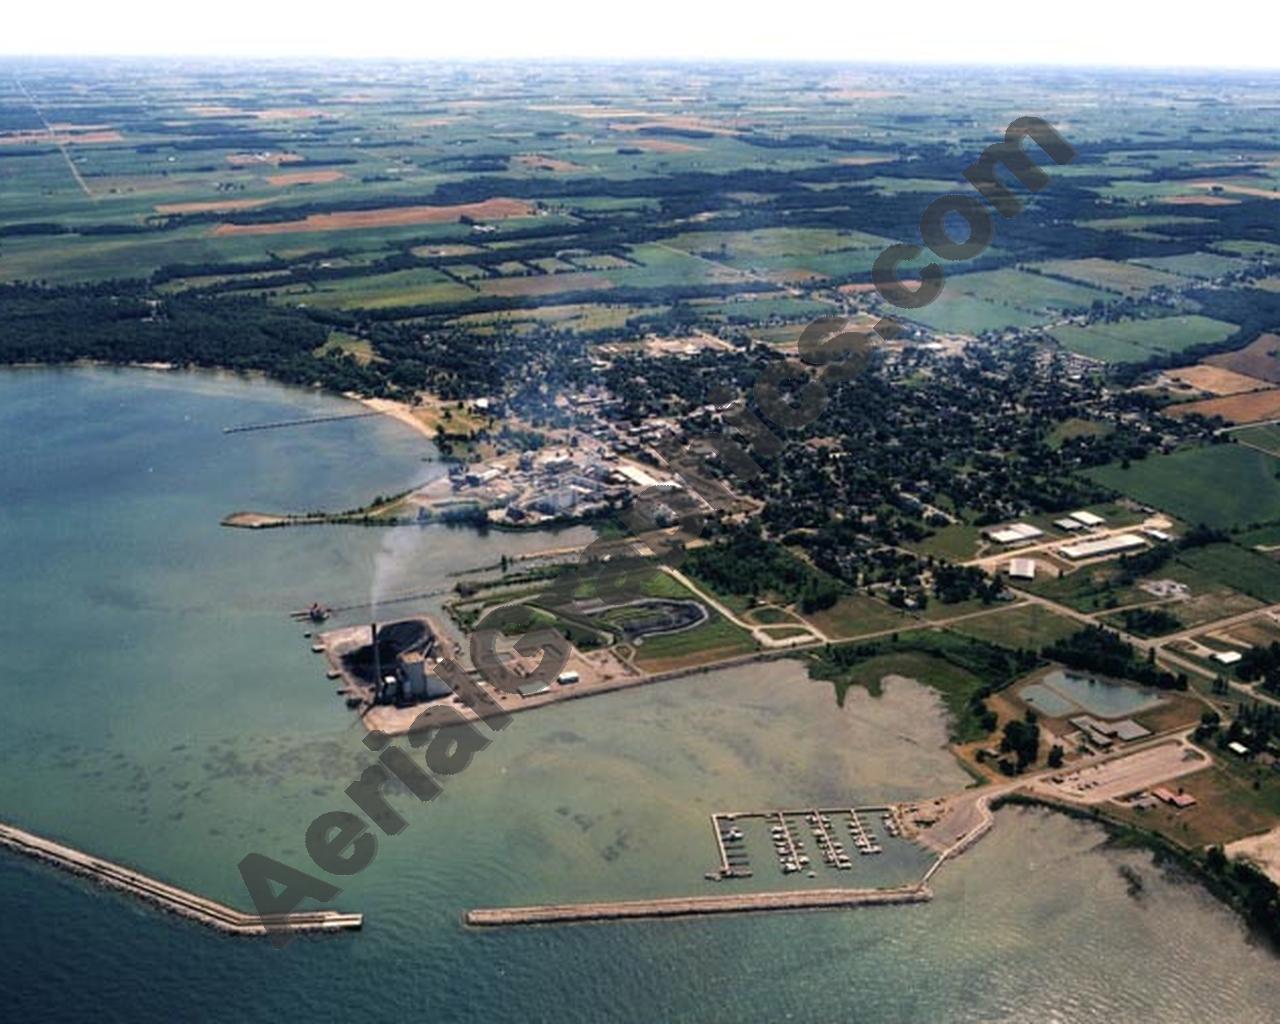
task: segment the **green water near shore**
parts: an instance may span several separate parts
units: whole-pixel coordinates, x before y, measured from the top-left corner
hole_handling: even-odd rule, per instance
[[[715,862],[709,812],[807,803],[837,806],[931,795],[968,783],[945,749],[943,709],[931,690],[902,680],[876,698],[852,691],[842,708],[793,661],[711,673],[518,716],[430,806],[397,797],[409,827],[382,840],[370,868],[345,880],[335,906],[366,913],[364,933],[294,942],[287,950],[220,937],[37,865],[0,857],[0,987],[15,1013],[28,1019],[348,1020],[388,1012],[447,1021],[1094,1021],[1198,1020],[1208,1009],[1235,1021],[1271,1021],[1280,989],[1275,958],[1250,944],[1241,923],[1195,885],[1152,865],[1149,854],[1107,849],[1101,830],[1035,810],[1002,810],[994,833],[935,878],[935,902],[912,908],[475,932],[459,921],[470,906],[724,890],[701,877]],[[342,790],[372,758],[289,611],[317,599],[336,606],[437,587],[455,570],[589,537],[588,532],[484,535],[437,526],[389,531],[345,526],[241,532],[216,525],[229,510],[349,506],[439,473],[427,441],[391,420],[361,419],[292,430],[223,436],[224,425],[343,412],[344,402],[268,384],[212,375],[40,370],[1,374],[0,647],[0,817],[241,906],[248,905],[235,865],[251,849],[307,867],[302,835],[317,813],[347,806]],[[1131,898],[1121,865],[1143,875],[1143,894]],[[870,864],[848,873],[852,884],[875,883]],[[754,884],[778,885],[764,863]]]

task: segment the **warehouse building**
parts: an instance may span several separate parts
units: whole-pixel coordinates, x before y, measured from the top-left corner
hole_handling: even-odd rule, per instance
[[[1043,535],[1043,531],[1038,528],[1026,523],[1015,523],[1004,527],[988,530],[983,533],[991,541],[1001,544],[1008,544],[1025,542]]]
[[[1059,548],[1058,553],[1065,558],[1075,561],[1118,553],[1146,546],[1146,540],[1134,534],[1126,533],[1091,541],[1084,541]]]
[[[1007,572],[1010,578],[1028,580],[1034,580],[1036,573],[1036,564],[1033,558],[1015,558],[1008,561]]]

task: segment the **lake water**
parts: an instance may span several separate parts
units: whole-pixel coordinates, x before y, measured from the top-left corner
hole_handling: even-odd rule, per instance
[[[1252,945],[1238,920],[1195,886],[1154,866],[1146,853],[1108,849],[1100,830],[1041,812],[1005,810],[991,836],[935,877],[936,900],[921,907],[477,932],[459,920],[470,906],[719,890],[701,876],[716,865],[710,811],[804,804],[841,805],[926,796],[967,784],[946,750],[943,711],[932,691],[904,680],[876,699],[856,689],[839,709],[830,690],[789,661],[707,674],[518,716],[430,806],[400,798],[408,829],[382,840],[370,868],[345,880],[334,906],[366,913],[363,933],[297,940],[286,949],[217,935],[28,861],[0,856],[0,991],[14,1020],[353,1020],[379,1014],[455,1022],[770,1021],[1191,1021],[1208,1009],[1234,1022],[1271,1021],[1280,991],[1276,958]],[[228,510],[351,506],[440,472],[424,439],[390,420],[362,419],[292,430],[222,435],[223,426],[347,410],[334,399],[225,376],[92,370],[0,373],[0,566],[0,817],[235,904],[248,905],[235,864],[252,850],[308,867],[301,836],[317,813],[347,805],[342,790],[370,760],[354,723],[288,612],[317,599],[340,606],[437,587],[454,570],[588,537],[587,531],[518,535],[426,528],[317,527],[251,532],[219,527]],[[1142,895],[1129,896],[1122,865],[1144,878]]]

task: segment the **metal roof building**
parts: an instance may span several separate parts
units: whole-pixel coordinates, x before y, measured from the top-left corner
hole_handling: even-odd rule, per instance
[[[1080,560],[1119,552],[1145,546],[1146,540],[1134,534],[1126,533],[1091,541],[1084,541],[1059,548],[1058,553],[1071,560]]]

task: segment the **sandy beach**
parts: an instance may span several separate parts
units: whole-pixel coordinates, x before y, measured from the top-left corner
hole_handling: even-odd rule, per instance
[[[435,431],[416,415],[411,407],[405,403],[392,400],[373,397],[364,397],[349,392],[346,396],[372,410],[394,418],[418,431],[430,439],[435,440]]]

